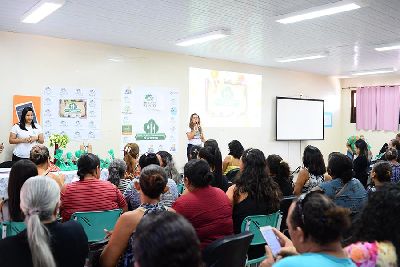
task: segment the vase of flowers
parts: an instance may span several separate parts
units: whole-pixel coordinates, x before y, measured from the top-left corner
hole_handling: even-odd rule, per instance
[[[55,147],[54,151],[54,155],[56,155],[58,149],[63,148],[65,148],[69,141],[69,137],[67,135],[63,134],[64,135],[58,134],[52,134],[49,138],[51,147],[53,146]],[[55,157],[54,160],[54,164],[55,164],[57,160]]]

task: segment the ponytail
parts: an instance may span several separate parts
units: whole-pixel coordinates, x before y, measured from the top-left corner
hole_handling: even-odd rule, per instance
[[[50,237],[47,229],[41,221],[53,219],[54,212],[60,199],[60,190],[58,184],[52,179],[41,176],[37,176],[29,179],[25,182],[21,189],[20,197],[21,201],[21,209],[25,216],[25,222],[27,226],[27,236],[32,258],[33,267],[57,267],[50,246]]]
[[[25,222],[27,226],[27,234],[29,246],[31,251],[33,266],[36,267],[56,267],[55,261],[49,245],[49,234],[47,228],[41,223],[38,210],[35,210],[32,215],[26,215]]]

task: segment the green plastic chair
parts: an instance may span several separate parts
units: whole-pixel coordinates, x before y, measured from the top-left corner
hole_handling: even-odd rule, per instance
[[[254,236],[249,247],[257,245],[266,244],[266,242],[262,235],[260,231],[260,227],[267,226],[271,226],[279,229],[281,218],[281,214],[279,210],[278,212],[267,215],[255,215],[246,217],[243,221],[241,225],[241,232],[249,231],[253,233]],[[248,266],[262,262],[265,258],[267,257],[263,256],[258,258],[249,260],[246,262],[246,266]]]
[[[80,223],[83,227],[86,234],[88,238],[88,242],[96,242],[104,240],[106,235],[103,229],[113,230],[116,223],[122,212],[122,209],[113,209],[115,210],[98,211],[80,212],[76,212],[72,215],[70,220],[74,220]]]
[[[184,184],[177,184],[178,193],[181,195],[183,193],[184,189]]]
[[[24,222],[18,222],[6,221],[1,223],[2,233],[1,237],[3,239],[7,237],[16,235],[27,228]]]

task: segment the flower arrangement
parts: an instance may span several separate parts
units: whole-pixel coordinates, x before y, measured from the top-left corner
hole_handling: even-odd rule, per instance
[[[69,141],[69,137],[68,136],[64,134],[65,135],[57,134],[53,134],[49,137],[50,143],[50,147],[55,146],[60,148],[65,148]],[[58,145],[58,147],[56,146]]]

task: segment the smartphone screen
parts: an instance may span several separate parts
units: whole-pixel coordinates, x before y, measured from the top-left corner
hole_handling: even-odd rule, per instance
[[[264,238],[268,246],[270,247],[273,254],[275,256],[278,254],[281,248],[279,241],[273,231],[271,226],[263,226],[265,227],[260,227],[260,231]]]

